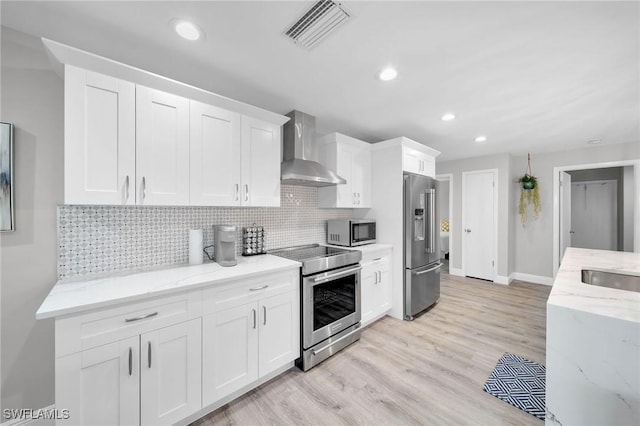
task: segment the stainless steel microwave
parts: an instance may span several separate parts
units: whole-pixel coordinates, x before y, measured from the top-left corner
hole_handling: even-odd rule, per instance
[[[331,244],[351,247],[374,243],[376,242],[376,224],[375,220],[359,219],[338,219],[336,220],[328,220],[327,235],[327,243]]]

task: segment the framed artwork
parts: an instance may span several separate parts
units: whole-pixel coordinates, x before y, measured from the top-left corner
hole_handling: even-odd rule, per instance
[[[15,227],[14,218],[13,163],[13,142],[14,128],[13,124],[9,123],[0,122],[0,232],[14,231]]]

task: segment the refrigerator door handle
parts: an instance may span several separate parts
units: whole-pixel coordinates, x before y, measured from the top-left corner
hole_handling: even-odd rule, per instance
[[[428,200],[429,216],[429,235],[428,244],[426,248],[426,253],[434,253],[436,244],[435,237],[436,232],[435,207],[435,189],[432,188],[427,191]]]
[[[431,272],[442,267],[442,265],[444,264],[440,263],[439,264],[433,267],[423,271],[415,272],[411,272],[415,275],[418,276],[426,273]]]

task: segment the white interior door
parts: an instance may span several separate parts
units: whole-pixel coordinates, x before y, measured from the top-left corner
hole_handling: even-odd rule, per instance
[[[571,217],[571,223],[574,232],[571,247],[607,250],[617,250],[618,246],[617,241],[617,186],[616,181],[593,181],[589,182],[572,183],[571,196],[572,200]]]
[[[495,183],[497,179],[497,171],[489,171],[467,172],[463,174],[463,230],[462,234],[464,251],[463,252],[463,269],[466,276],[489,280],[495,280],[495,250],[496,246],[495,225],[497,221],[495,219],[497,212],[495,208],[496,194]]]
[[[560,248],[560,254],[559,258],[561,262],[567,247],[571,247],[573,232],[571,228],[572,225],[571,220],[571,209],[572,197],[571,174],[562,171],[560,174]]]

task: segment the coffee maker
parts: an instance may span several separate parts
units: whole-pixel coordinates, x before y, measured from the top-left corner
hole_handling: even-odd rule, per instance
[[[224,267],[237,265],[236,252],[236,227],[229,225],[216,225],[214,228],[214,261]]]

